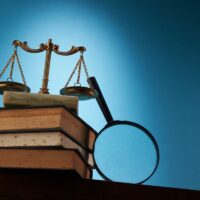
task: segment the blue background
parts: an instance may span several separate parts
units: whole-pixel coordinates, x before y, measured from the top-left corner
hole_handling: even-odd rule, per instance
[[[37,48],[40,43],[45,42],[50,38],[59,45],[61,50],[68,50],[73,45],[78,46],[82,45],[87,47],[85,57],[89,70],[89,74],[96,76],[112,113],[115,119],[125,119],[139,123],[148,128],[153,134],[159,143],[161,154],[161,161],[157,172],[146,184],[181,188],[200,189],[200,105],[200,93],[199,89],[200,83],[200,1],[170,0],[134,0],[130,1],[126,0],[90,0],[58,1],[0,0],[0,64],[1,70],[12,52],[11,42],[16,39],[28,42],[31,47]],[[52,57],[49,86],[51,94],[57,94],[64,85],[79,55],[64,57],[53,54]],[[27,81],[33,92],[37,92],[41,86],[42,77],[45,54],[29,54],[23,51],[19,51],[21,62]],[[79,106],[79,115],[87,122],[98,131],[106,124],[101,112],[94,100],[81,102]],[[18,72],[14,72],[16,80],[21,81]],[[96,172],[94,177],[98,178]]]

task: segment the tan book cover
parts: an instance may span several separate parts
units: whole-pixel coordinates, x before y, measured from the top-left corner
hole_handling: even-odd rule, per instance
[[[80,155],[79,151],[73,150],[53,150],[21,149],[0,149],[0,168],[6,168],[33,169],[46,169],[67,170],[73,170],[77,172],[82,178],[87,178],[88,180],[91,176],[91,171]]]
[[[18,107],[37,106],[65,106],[76,113],[78,113],[78,97],[67,96],[61,95],[41,94],[35,93],[17,92],[9,91],[5,91],[3,94],[3,103],[5,107]]]
[[[66,133],[69,137],[73,138],[76,142],[88,149],[92,150],[93,146],[96,136],[96,132],[80,118],[76,115],[71,112],[66,108],[62,106],[57,107],[42,107],[24,108],[0,109],[0,133],[11,132],[26,132],[24,131],[30,132],[36,130],[39,132],[46,130],[53,129],[59,129]]]

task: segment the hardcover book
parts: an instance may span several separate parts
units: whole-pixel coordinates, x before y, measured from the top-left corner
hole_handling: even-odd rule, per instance
[[[77,173],[83,178],[89,179],[91,176],[91,170],[78,151],[76,150],[67,149],[63,150],[55,150],[47,149],[49,150],[27,149],[0,149],[0,168],[15,169],[42,169],[67,170],[72,171],[73,169]]]
[[[96,132],[80,118],[72,112],[67,109],[66,107],[62,106],[51,107],[47,107],[17,108],[4,108],[0,109],[0,133],[15,133],[38,132],[44,132],[55,131],[53,132],[61,131],[70,138],[78,144],[86,149],[93,150],[93,146],[96,136]]]
[[[93,159],[92,154],[87,151],[79,145],[72,140],[66,136],[61,132],[57,131],[58,132],[34,132],[14,133],[0,133],[0,148],[35,148],[39,149],[46,148],[63,149],[61,148],[70,149],[74,149],[79,151],[86,162],[93,166]]]

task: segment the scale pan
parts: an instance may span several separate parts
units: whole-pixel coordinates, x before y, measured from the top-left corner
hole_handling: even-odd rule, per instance
[[[98,96],[98,92],[97,91],[87,87],[75,86],[73,87],[66,87],[60,90],[60,94],[63,95],[72,96],[76,96],[80,99],[78,100],[88,100],[94,98],[96,98]]]
[[[30,92],[30,88],[23,84],[17,82],[7,81],[3,81],[5,82],[0,82],[0,95],[3,95],[4,91],[8,91],[23,92]]]

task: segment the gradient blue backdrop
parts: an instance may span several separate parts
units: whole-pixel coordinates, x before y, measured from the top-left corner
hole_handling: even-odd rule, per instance
[[[40,43],[52,38],[55,43],[60,44],[61,50],[67,50],[73,45],[82,45],[87,47],[85,58],[89,69],[89,73],[96,76],[106,98],[111,111],[115,119],[125,119],[137,122],[148,128],[154,135],[158,141],[161,153],[161,161],[157,173],[145,184],[183,188],[200,189],[200,119],[200,93],[199,89],[200,81],[200,1],[170,0],[122,0],[73,0],[58,1],[0,0],[0,68],[1,70],[12,52],[11,42],[16,39],[29,42],[30,46],[37,48]],[[51,93],[58,94],[60,88],[64,86],[66,79],[79,56],[77,55],[67,58],[53,54],[52,58],[49,87]],[[21,61],[28,83],[34,93],[40,89],[45,54],[30,54],[20,51]],[[105,125],[105,121],[95,101],[80,102],[79,113],[81,117],[98,131]],[[19,73],[15,72],[16,79],[20,80]]]

